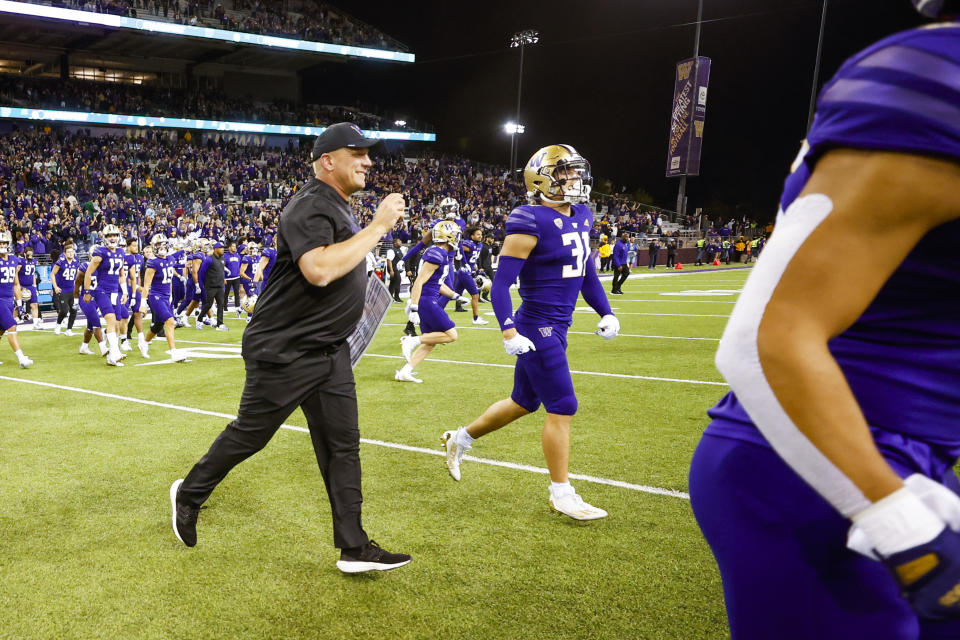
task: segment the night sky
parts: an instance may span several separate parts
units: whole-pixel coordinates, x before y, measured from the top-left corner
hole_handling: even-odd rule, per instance
[[[325,64],[310,75],[305,97],[330,101],[362,99],[435,124],[440,151],[460,153],[479,161],[508,164],[510,139],[501,129],[516,110],[519,52],[506,46],[513,32],[534,27],[541,32],[541,42],[525,50],[521,119],[527,131],[520,139],[520,164],[538,148],[557,141],[572,144],[592,162],[594,177],[611,179],[618,187],[647,189],[659,206],[675,208],[678,180],[664,177],[675,63],[693,54],[697,0],[594,0],[590,2],[497,2],[475,3],[423,0],[416,2],[359,2],[343,8],[411,46],[419,62],[406,66],[371,63]],[[699,206],[720,214],[735,214],[764,219],[774,216],[782,181],[805,133],[822,4],[819,0],[705,0],[700,54],[713,58],[700,177],[688,179],[689,211]],[[820,85],[851,55],[884,36],[923,23],[907,0],[829,0]]]

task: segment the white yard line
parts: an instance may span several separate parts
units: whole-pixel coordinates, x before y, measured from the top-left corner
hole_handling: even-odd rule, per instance
[[[681,383],[720,386],[728,386],[726,382],[707,381],[646,376],[601,372],[571,370],[569,371],[574,374],[619,378]],[[516,368],[511,364],[489,363],[429,358],[423,362],[436,363],[441,363],[511,369]],[[377,354],[367,352],[363,357],[377,357],[391,359],[406,359],[401,355]]]
[[[619,333],[617,337],[622,338],[626,337],[654,339],[688,340],[699,341],[719,341],[719,338],[684,337],[680,336],[669,336],[630,334]],[[474,330],[501,331],[498,327],[494,327],[470,325],[456,325],[457,330]],[[594,336],[596,332],[574,331],[568,331],[567,334]],[[406,326],[405,323],[388,323],[384,322],[382,326]],[[213,343],[201,343],[204,344],[215,344]]]
[[[115,400],[186,412],[231,420],[236,419],[235,415],[198,409],[179,405],[154,401],[45,382],[6,376],[0,376],[0,380],[29,384],[101,397]],[[676,490],[654,487],[588,475],[570,473],[570,478],[583,481],[627,489],[635,491],[684,499],[689,499],[689,494]],[[549,473],[547,469],[528,465],[464,455],[463,460],[495,466],[545,475]],[[365,444],[437,456],[444,456],[444,451],[371,439],[361,438],[360,441]],[[282,423],[281,428],[306,433],[310,433],[307,428]]]

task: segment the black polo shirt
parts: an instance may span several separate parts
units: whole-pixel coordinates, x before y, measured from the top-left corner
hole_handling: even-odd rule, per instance
[[[314,286],[305,279],[297,263],[301,256],[312,249],[346,241],[360,230],[347,201],[331,186],[312,177],[296,194],[281,213],[277,241],[277,258],[264,289],[259,298],[252,319],[244,334],[242,352],[245,359],[283,364],[291,362],[305,354],[344,340],[352,333],[363,312],[366,285],[365,260],[361,259],[353,270],[324,287]]]

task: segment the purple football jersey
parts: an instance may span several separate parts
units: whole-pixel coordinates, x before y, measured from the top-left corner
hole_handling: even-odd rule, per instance
[[[549,207],[538,205],[524,205],[513,210],[506,221],[506,232],[532,235],[538,238],[537,244],[523,265],[519,277],[519,291],[522,303],[516,315],[517,321],[569,326],[572,322],[572,315],[585,277],[587,260],[591,259],[589,232],[593,223],[593,213],[585,204],[571,205],[571,216],[566,216]]]
[[[125,253],[119,248],[111,250],[103,246],[97,246],[94,250],[92,256],[101,258],[101,262],[98,266],[96,272],[98,283],[97,285],[92,285],[94,289],[102,290],[107,293],[114,293],[119,292],[119,280],[125,268]]]
[[[58,259],[56,263],[59,269],[56,275],[56,284],[64,291],[73,291],[75,287],[75,281],[80,267],[80,263],[75,257],[73,261],[67,260],[66,255],[61,255]]]
[[[98,283],[98,276],[96,271],[91,277],[91,290],[96,290]],[[85,273],[89,266],[88,262],[81,262],[79,268],[79,273]],[[81,296],[89,292],[85,290],[83,284],[83,280],[81,280],[80,291]]]
[[[18,278],[20,286],[25,287],[30,287],[34,286],[37,266],[37,261],[34,259],[19,258]]]
[[[12,299],[14,296],[14,284],[19,265],[18,259],[15,256],[9,255],[4,258],[0,259],[0,298],[5,298]]]
[[[919,439],[946,445],[960,445],[960,432],[954,423],[960,408],[960,299],[949,292],[960,289],[960,221],[955,220],[929,232],[894,272],[857,322],[828,343],[870,425]],[[804,155],[786,182],[781,204],[785,211],[804,187],[819,157],[830,148],[842,147],[905,152],[960,159],[960,24],[934,25],[897,34],[881,41],[848,60],[820,93],[817,112]],[[732,392],[708,413],[714,420],[706,432],[767,444]]]
[[[154,258],[147,261],[147,269],[153,269],[155,272],[152,279],[148,295],[153,296],[160,296],[166,298],[170,296],[171,286],[176,269],[174,258],[166,257],[168,258]]]
[[[265,266],[263,270],[263,277],[262,279],[265,284],[268,279],[276,260],[277,254],[276,249],[268,247],[262,250],[262,257],[267,257],[269,261]]]
[[[426,262],[437,265],[437,269],[423,285],[421,292],[421,299],[440,297],[440,287],[444,284],[451,288],[453,287],[454,265],[453,266],[454,253],[446,251],[437,245],[432,245],[423,252],[421,263]],[[439,302],[446,302],[446,297]]]

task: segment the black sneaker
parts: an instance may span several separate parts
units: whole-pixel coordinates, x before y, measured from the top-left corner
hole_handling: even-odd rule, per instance
[[[394,569],[410,563],[412,559],[410,555],[390,553],[383,549],[374,541],[370,540],[366,545],[357,548],[341,550],[340,560],[335,564],[342,573],[352,574],[370,571],[384,571]]]
[[[455,312],[465,312],[467,311],[464,307],[462,303],[458,302],[456,304]]]
[[[417,335],[416,329],[412,322],[408,321],[405,327],[404,332],[405,335],[416,337]]]
[[[196,531],[196,526],[199,509],[194,508],[184,504],[177,502],[177,493],[184,479],[178,479],[171,485],[170,492],[170,496],[172,511],[172,524],[174,532],[177,538],[188,547],[192,547],[196,545],[197,540]]]

